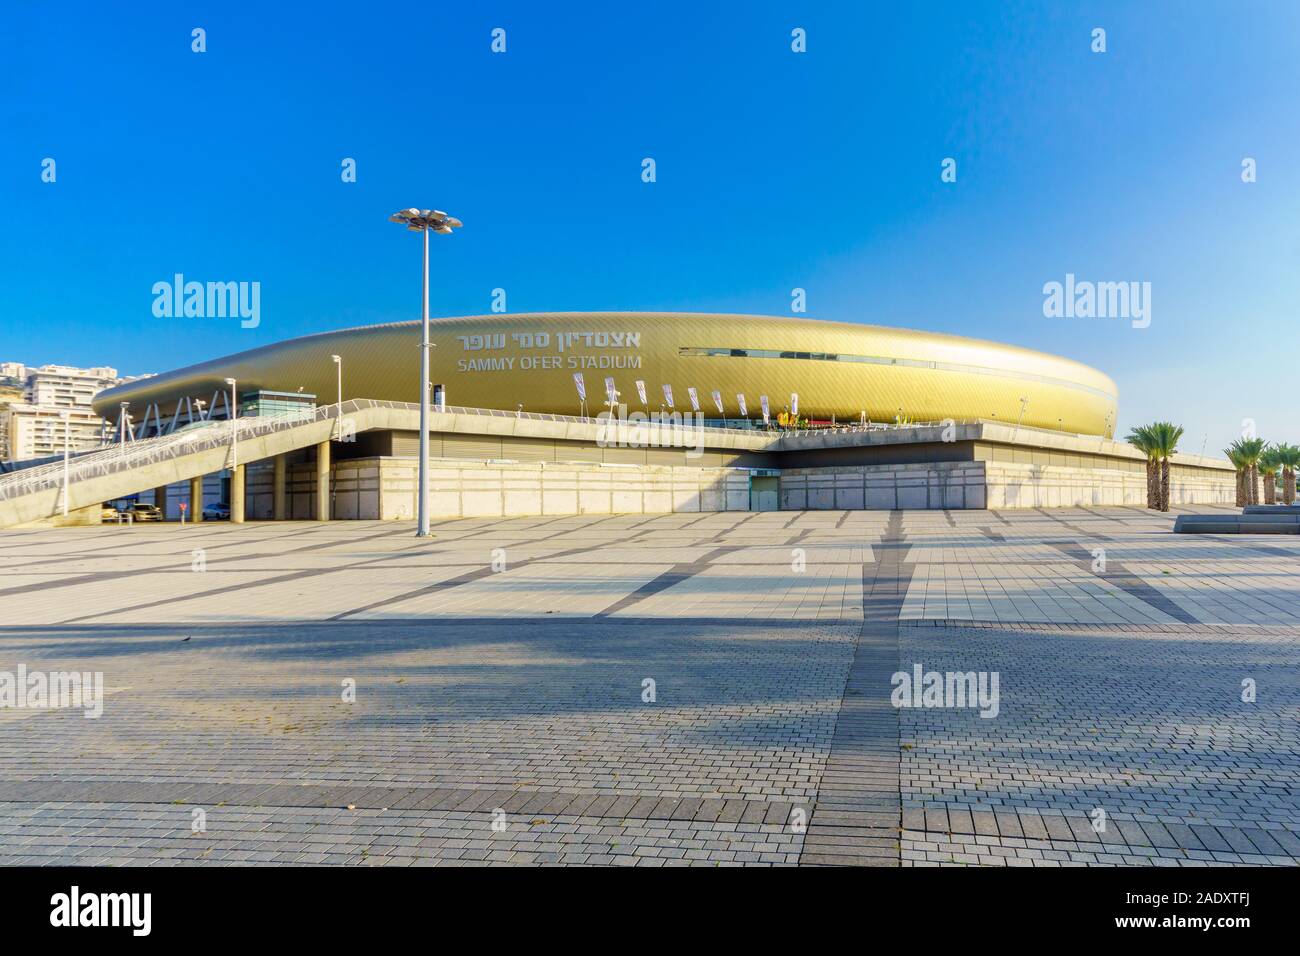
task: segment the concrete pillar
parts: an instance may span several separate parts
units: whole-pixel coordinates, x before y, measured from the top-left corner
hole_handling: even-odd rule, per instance
[[[230,507],[232,523],[243,523],[245,519],[245,465],[239,464],[232,470],[230,488]]]
[[[288,516],[287,511],[287,459],[285,454],[275,455],[273,462],[273,520],[286,520]]]
[[[317,444],[316,449],[316,519],[324,521],[330,520],[330,486],[331,444],[328,440]]]
[[[166,519],[167,505],[167,486],[163,485],[154,489],[154,503],[163,513],[164,519]]]
[[[202,522],[203,502],[203,486],[204,476],[200,476],[190,479],[190,490],[188,508],[188,520],[195,522]]]

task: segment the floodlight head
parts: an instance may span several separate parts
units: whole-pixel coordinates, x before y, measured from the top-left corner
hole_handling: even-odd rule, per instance
[[[227,385],[234,387],[236,384],[236,379],[230,377],[226,377],[224,381]]]
[[[404,224],[409,231],[431,231],[441,234],[450,234],[454,228],[458,228],[464,225],[461,221],[440,210],[432,209],[418,209],[414,207],[400,210],[389,217],[390,221]]]
[[[330,356],[332,360],[335,364],[341,363],[341,356],[335,354]]]

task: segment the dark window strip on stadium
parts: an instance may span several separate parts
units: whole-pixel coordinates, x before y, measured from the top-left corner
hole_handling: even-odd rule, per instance
[[[710,347],[679,347],[679,355],[684,356],[760,358],[773,359],[791,359],[844,362],[930,369],[1026,380],[1061,386],[1086,391],[1114,401],[1117,397],[1083,384],[1032,373],[952,363],[889,357],[816,352]]]

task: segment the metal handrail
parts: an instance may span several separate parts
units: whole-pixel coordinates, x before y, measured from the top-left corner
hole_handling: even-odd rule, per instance
[[[828,425],[814,428],[776,428],[772,431],[783,437],[799,437],[809,435],[844,434],[883,431],[898,431],[915,428],[936,427],[945,427],[949,425],[969,425],[981,423],[982,419],[944,419],[932,421],[910,421],[905,423],[877,422]]]
[[[68,459],[68,477],[69,484],[231,444],[232,433],[237,440],[249,439],[354,413],[366,408],[388,408],[418,411],[418,404],[387,400],[353,399],[342,403],[319,406],[309,415],[253,416],[235,419],[233,428],[230,419],[210,419],[201,426],[170,434],[115,444]],[[0,501],[11,500],[21,496],[61,486],[64,480],[64,466],[62,460],[0,477]],[[433,412],[600,425],[601,421],[595,418],[453,406],[433,406]],[[670,422],[621,422],[638,427],[667,428],[684,427]],[[743,429],[724,429],[751,436],[754,431]]]
[[[317,407],[311,416],[253,416],[233,420],[210,420],[201,427],[167,435],[121,443],[69,461],[68,477],[69,483],[129,470],[136,467],[229,445],[233,436],[236,440],[249,439],[333,418],[340,414],[340,405]],[[0,478],[0,502],[61,485],[64,479],[62,462],[52,466],[44,466]],[[374,403],[354,400],[342,406],[354,411]]]
[[[270,430],[265,423],[272,421],[249,418],[240,420],[233,430],[229,422],[213,421],[201,428],[191,429],[184,432],[119,444],[69,460],[68,473],[69,482],[98,477],[228,444],[234,431],[238,437],[253,437]],[[6,500],[61,485],[64,479],[63,466],[62,461],[56,465],[27,470],[0,479],[0,500]],[[291,423],[285,422],[278,427],[285,427]]]
[[[331,419],[373,407],[418,411],[418,404],[387,400],[353,399],[340,403],[318,406],[308,415],[251,416],[233,420],[215,418],[176,433],[115,444],[68,459],[68,479],[69,483],[102,476],[231,444],[232,434],[240,441]],[[699,426],[660,421],[634,421],[457,406],[432,406],[433,413],[458,414],[634,428],[674,429]],[[851,424],[802,429],[731,428],[721,425],[704,425],[714,431],[727,432],[746,437],[769,435],[774,438],[942,426],[950,423],[946,421],[927,422]],[[0,502],[62,485],[64,478],[64,463],[60,460],[0,477]],[[952,423],[971,424],[981,420],[971,419]]]
[[[63,461],[61,457],[55,462],[48,463],[17,471],[0,478],[0,489],[30,483],[39,483],[43,477],[56,477],[61,483],[63,474]],[[99,461],[110,455],[120,457],[122,453],[119,449],[124,446],[115,445],[73,454],[69,457],[70,471],[80,467],[87,462]],[[159,444],[160,438],[141,440],[138,444],[148,447],[155,447]],[[0,500],[7,496],[0,490]],[[163,436],[170,439],[175,436]]]

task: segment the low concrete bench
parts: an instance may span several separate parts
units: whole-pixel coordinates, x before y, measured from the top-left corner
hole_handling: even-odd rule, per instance
[[[1300,516],[1300,506],[1294,505],[1278,505],[1248,505],[1243,508],[1242,513],[1246,515],[1255,514],[1280,514],[1285,515]]]
[[[1181,515],[1175,520],[1174,533],[1245,534],[1300,534],[1300,508],[1296,514],[1285,513],[1279,514],[1275,513],[1231,515]]]

